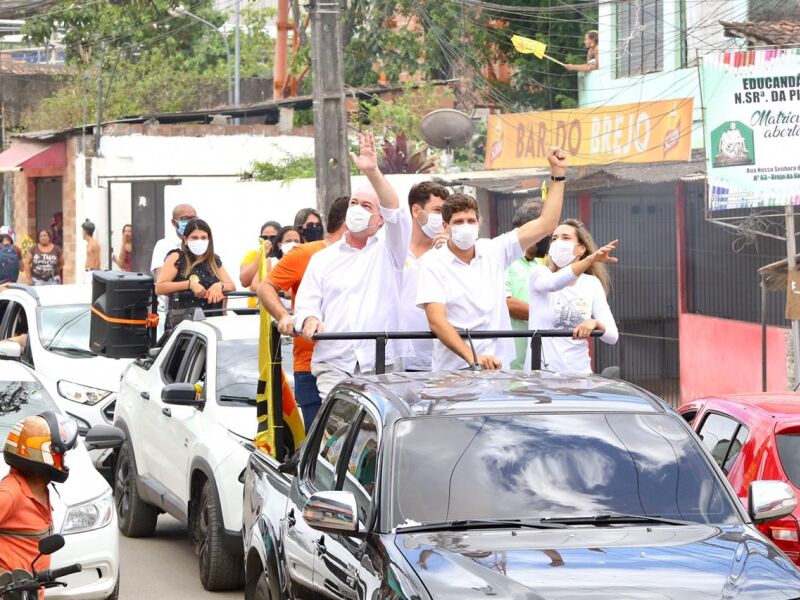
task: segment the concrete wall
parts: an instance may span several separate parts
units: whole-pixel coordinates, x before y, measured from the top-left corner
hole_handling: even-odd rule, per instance
[[[733,49],[741,42],[724,37],[720,20],[746,20],[748,8],[747,0],[712,0],[701,2],[686,1],[686,33],[681,30],[680,0],[664,0],[663,5],[663,69],[659,72],[633,77],[617,77],[617,53],[625,51],[624,43],[616,37],[616,3],[606,2],[599,5],[599,68],[594,71],[578,74],[579,102],[581,107],[596,107],[608,105],[692,97],[694,101],[694,113],[692,135],[692,148],[702,148],[702,108],[699,78],[695,65],[697,57],[714,50]],[[688,64],[681,65],[681,38],[686,39]]]
[[[685,313],[679,319],[681,390],[681,398],[683,402],[708,395],[750,392],[759,392],[762,388],[761,325]],[[782,391],[787,389],[787,345],[786,338],[787,328],[769,327],[767,331],[767,391]]]

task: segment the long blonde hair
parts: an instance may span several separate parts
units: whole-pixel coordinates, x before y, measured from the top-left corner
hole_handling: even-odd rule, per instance
[[[583,259],[597,251],[598,247],[588,230],[583,223],[575,219],[567,219],[559,225],[569,225],[576,231],[577,243],[585,247],[585,251],[578,259]],[[586,273],[594,276],[599,280],[606,294],[610,293],[611,285],[610,279],[605,263],[595,262],[587,269]],[[555,266],[550,257],[548,255],[547,260],[547,264],[551,269]]]

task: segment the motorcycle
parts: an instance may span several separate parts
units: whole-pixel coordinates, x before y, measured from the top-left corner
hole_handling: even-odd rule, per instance
[[[0,600],[38,600],[38,593],[40,588],[48,588],[68,585],[56,580],[71,574],[80,572],[82,568],[80,564],[75,564],[52,570],[48,569],[37,572],[35,568],[36,563],[43,555],[50,555],[61,549],[65,543],[63,536],[56,534],[41,539],[38,544],[39,554],[31,564],[31,572],[20,569],[0,574]]]

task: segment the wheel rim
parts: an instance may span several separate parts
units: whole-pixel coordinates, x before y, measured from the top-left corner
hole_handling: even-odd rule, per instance
[[[118,516],[120,520],[125,520],[130,512],[130,494],[129,490],[130,466],[129,462],[124,455],[118,466],[115,481],[114,497]]]
[[[210,557],[208,546],[208,504],[206,495],[203,494],[198,510],[195,535],[197,550],[199,556],[200,568],[204,578],[208,577]]]

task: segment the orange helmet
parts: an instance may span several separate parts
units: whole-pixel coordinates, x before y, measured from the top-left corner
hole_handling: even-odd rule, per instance
[[[77,439],[77,425],[73,420],[62,418],[49,410],[37,416],[27,417],[16,424],[8,435],[3,453],[6,463],[24,473],[41,477],[47,480],[62,483],[68,478],[69,470],[64,461],[64,456],[67,451],[75,447]]]

